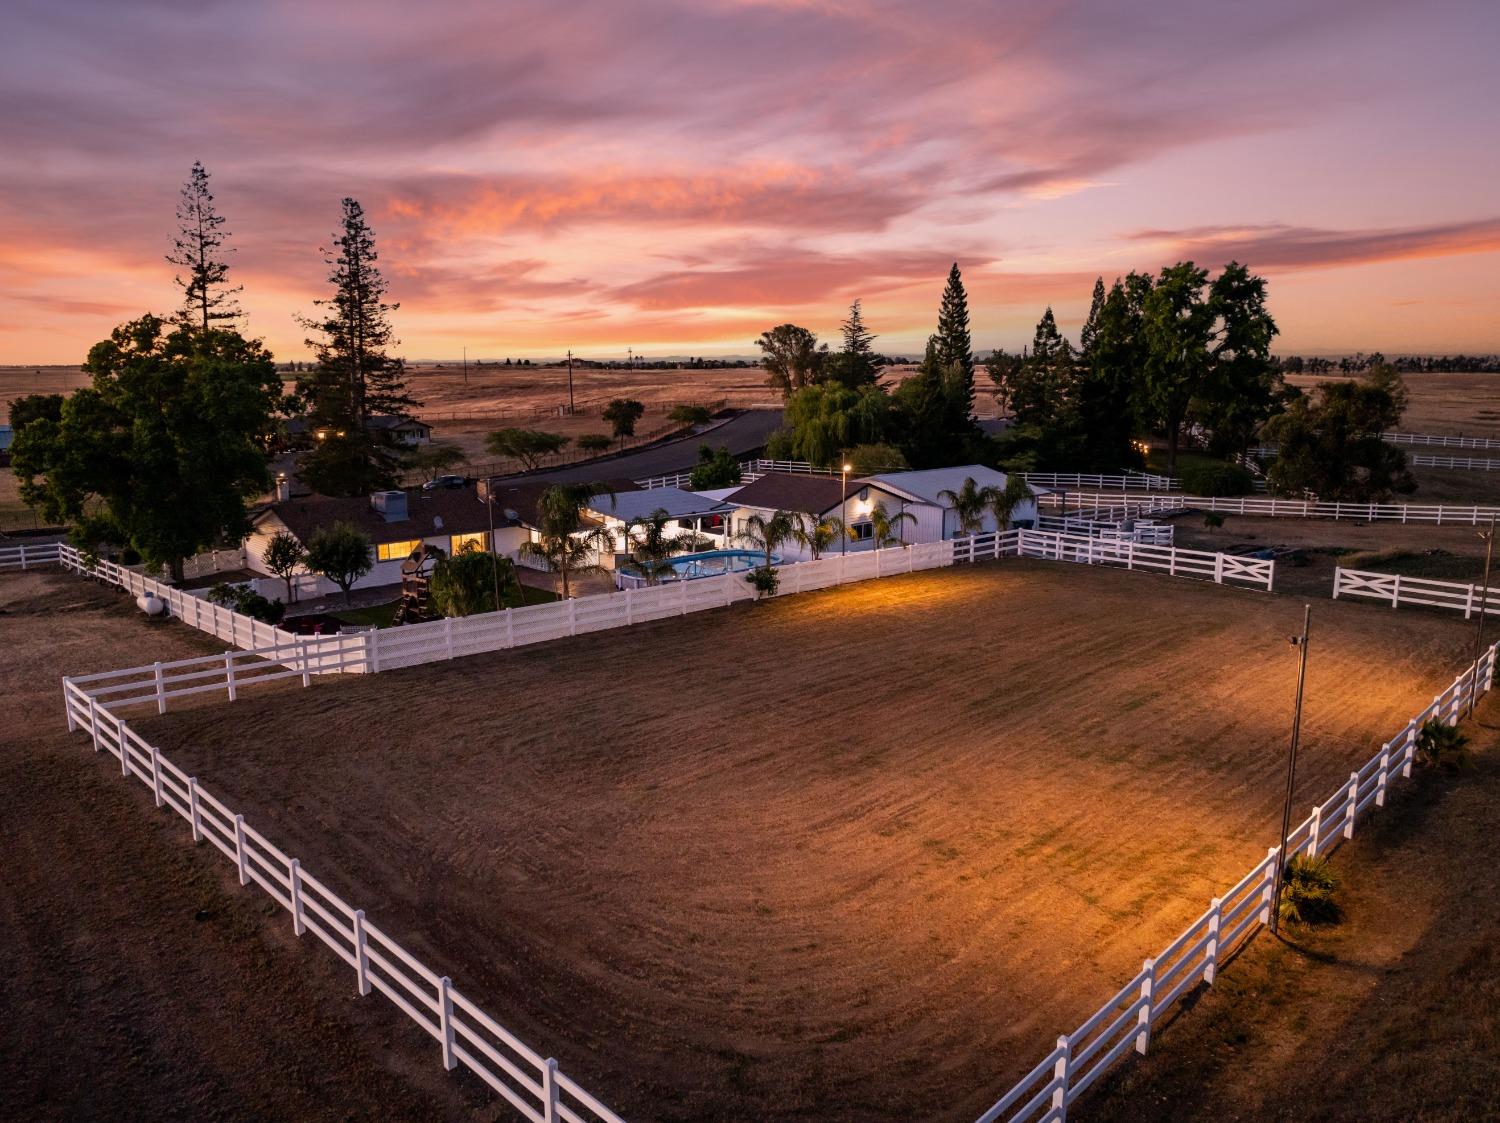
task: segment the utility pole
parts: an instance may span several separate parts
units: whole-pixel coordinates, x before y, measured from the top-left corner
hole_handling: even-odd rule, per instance
[[[468,383],[467,353],[466,345],[463,349],[463,379],[466,387]]]
[[[1310,605],[1305,605],[1303,630],[1300,635],[1289,637],[1290,644],[1300,649],[1299,666],[1295,704],[1288,757],[1287,783],[1280,840],[1277,857],[1272,905],[1270,913],[1269,926],[1273,934],[1279,930],[1279,909],[1287,863],[1286,850],[1292,811],[1292,800],[1294,792],[1296,762],[1299,745],[1310,627]]]
[[[567,353],[568,387],[569,402],[568,411],[570,415],[574,413],[574,394],[573,371],[573,362],[570,348]]]
[[[1492,514],[1488,530],[1480,535],[1486,542],[1486,552],[1475,640],[1472,677],[1468,707],[1466,716],[1472,716],[1476,704],[1479,691],[1480,673],[1478,665],[1482,650],[1485,620],[1487,613],[1487,600],[1490,578],[1496,523],[1496,516]]]

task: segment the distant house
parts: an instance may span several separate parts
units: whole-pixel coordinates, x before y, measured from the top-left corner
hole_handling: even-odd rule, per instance
[[[14,437],[14,433],[12,427],[8,425],[0,425],[0,467],[10,464],[11,448]]]
[[[410,447],[429,442],[431,438],[431,426],[417,419],[392,415],[372,415],[367,422],[367,428],[372,431],[381,431],[391,434],[397,444]],[[318,431],[306,417],[289,418],[284,424],[284,430],[289,442],[295,445],[309,443],[318,438]]]
[[[818,518],[829,516],[842,517],[849,531],[848,550],[866,550],[874,547],[874,528],[871,516],[879,503],[889,518],[908,513],[912,521],[901,523],[896,532],[908,543],[932,542],[958,536],[962,531],[950,500],[942,496],[943,491],[959,492],[968,478],[979,487],[1005,487],[1007,475],[978,464],[933,470],[890,472],[843,481],[841,477],[770,472],[733,492],[724,500],[736,509],[731,517],[735,534],[742,534],[751,515],[766,517],[780,509]],[[1010,526],[1034,526],[1037,515],[1035,500],[1020,504],[1012,514]],[[984,531],[997,530],[993,514],[984,514]],[[798,548],[789,545],[781,550],[785,557],[799,557]]]

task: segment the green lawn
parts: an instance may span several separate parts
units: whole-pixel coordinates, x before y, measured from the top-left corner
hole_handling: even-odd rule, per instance
[[[360,608],[341,610],[334,613],[335,617],[343,623],[359,626],[392,627],[398,600],[387,603]],[[534,605],[550,602],[559,599],[556,593],[531,587],[526,587],[524,605]],[[513,582],[503,593],[503,608],[520,607],[523,603],[518,594],[516,586]]]

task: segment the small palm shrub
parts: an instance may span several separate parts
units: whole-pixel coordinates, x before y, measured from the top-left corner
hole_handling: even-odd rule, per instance
[[[1225,521],[1223,515],[1215,512],[1210,512],[1204,515],[1203,525],[1206,529],[1211,531],[1219,529],[1223,527]]]
[[[1437,719],[1431,719],[1424,723],[1419,733],[1416,744],[1417,759],[1425,766],[1457,769],[1467,765],[1468,736],[1455,727]]]
[[[1325,858],[1314,859],[1299,855],[1289,862],[1284,872],[1279,917],[1282,922],[1312,926],[1338,923],[1341,918],[1341,910],[1334,896],[1340,881]]]
[[[756,589],[757,599],[775,595],[779,586],[779,573],[775,567],[769,566],[759,566],[747,572],[744,578]]]

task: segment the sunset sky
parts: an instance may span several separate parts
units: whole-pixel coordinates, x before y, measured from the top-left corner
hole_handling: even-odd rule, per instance
[[[1281,351],[1500,351],[1500,117],[1495,72],[1500,3],[1307,2],[861,3],[856,0],[615,0],[611,3],[100,0],[7,0],[0,70],[0,363],[74,363],[120,320],[175,306],[168,252],[178,191],[194,158],[204,161],[232,237],[248,327],[285,360],[307,355],[294,317],[325,291],[322,258],[345,194],[363,202],[376,232],[407,357],[512,356],[751,353],[759,331],[788,319],[829,334],[857,296],[884,350],[916,352],[934,323],[945,270],[956,258],[968,282],[976,345],[1019,347],[1048,302],[1074,337],[1094,280],[1189,257],[1215,269],[1234,258],[1269,276]]]

